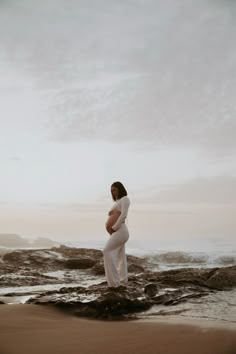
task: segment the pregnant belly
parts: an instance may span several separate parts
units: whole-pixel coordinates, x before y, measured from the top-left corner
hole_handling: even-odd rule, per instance
[[[115,224],[119,217],[121,213],[120,211],[116,211],[118,212],[114,212],[112,215],[111,214],[108,218],[105,225],[106,227],[106,229],[110,228]]]

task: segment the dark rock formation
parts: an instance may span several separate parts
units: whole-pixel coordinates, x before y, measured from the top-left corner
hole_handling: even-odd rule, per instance
[[[104,264],[103,262],[103,258],[102,260],[98,262],[93,266],[91,270],[93,274],[100,276],[105,274]]]
[[[96,261],[89,258],[84,258],[84,257],[82,258],[74,258],[66,260],[65,263],[64,262],[66,268],[73,269],[86,269],[90,268],[95,265]]]
[[[57,290],[34,290],[30,292],[9,293],[4,296],[32,295],[27,303],[43,304],[52,305],[78,316],[109,319],[118,318],[135,318],[137,313],[145,311],[156,305],[173,306],[191,299],[205,296],[213,292],[230,289],[236,286],[236,266],[208,268],[184,268],[165,271],[151,271],[151,264],[146,262],[143,258],[128,256],[129,281],[127,285],[112,289],[108,288],[104,276],[103,255],[100,250],[61,246],[49,249],[19,250],[7,253],[0,257],[0,287],[53,284],[66,283],[72,283],[72,274],[79,274],[79,279],[93,277],[101,280],[99,284],[84,287],[78,286],[79,282],[73,281],[75,285],[68,287],[64,286]],[[57,270],[64,274],[64,278],[58,278]],[[57,272],[50,275],[46,274],[52,271]]]
[[[51,250],[52,251],[59,253],[64,257],[67,258],[79,256],[84,256],[89,257],[93,259],[98,259],[103,257],[103,255],[102,251],[95,249],[80,248],[70,247],[63,245],[59,246],[61,247],[52,247]]]
[[[220,290],[229,289],[236,286],[236,266],[231,266],[227,267],[224,267],[216,269],[206,281],[205,284],[209,287]]]
[[[156,296],[156,293],[157,295],[159,289],[157,285],[158,284],[152,283],[150,283],[146,285],[144,289],[144,294],[145,292],[146,296],[148,296],[152,298],[152,297]]]
[[[155,282],[165,284],[166,286],[177,287],[191,285],[199,286],[202,288],[208,288],[218,290],[225,290],[230,289],[236,286],[236,266],[231,266],[219,268],[218,267],[212,268],[182,268],[173,270],[158,272],[146,272],[143,276],[146,280],[150,280],[150,282]]]
[[[1,264],[0,271],[0,276],[5,274],[4,279],[0,279],[0,287],[11,286],[45,284],[47,281],[44,273],[61,270],[64,271],[64,278],[55,282],[55,283],[72,281],[72,280],[67,271],[72,270],[86,270],[91,274],[97,276],[104,276],[105,273],[104,268],[102,251],[94,249],[68,247],[63,245],[59,247],[53,247],[50,249],[31,249],[17,250],[6,253],[0,259]],[[139,263],[143,264],[144,260],[133,256],[127,256],[128,261],[129,271],[135,274],[143,272],[145,268]],[[48,278],[48,284],[52,283],[55,278],[50,276]],[[36,269],[38,273],[38,277],[35,277],[32,273]],[[12,274],[9,273],[14,273],[14,277]],[[73,281],[77,281],[74,278]]]
[[[128,265],[128,270],[129,272],[138,274],[139,273],[143,273],[144,271],[144,267],[138,264],[130,263],[132,264]]]
[[[147,289],[150,288],[150,283],[146,290],[141,286],[137,286],[137,281],[130,281],[126,287],[122,286],[115,288],[107,288],[106,284],[101,283],[101,284],[85,288],[81,287],[73,288],[63,288],[58,291],[45,292],[35,297],[28,300],[27,303],[31,303],[45,305],[53,305],[65,311],[68,311],[77,316],[99,318],[99,319],[136,318],[137,313],[145,311],[149,309],[154,305],[162,304],[166,306],[173,305],[186,301],[190,298],[197,297],[201,297],[210,293],[208,291],[191,288],[176,289],[173,291],[162,289],[162,295],[155,295],[155,291],[147,293]],[[153,291],[155,287],[157,289],[154,285]]]
[[[28,249],[26,250],[19,250],[7,253],[3,255],[3,261],[7,264],[13,265],[19,268],[23,267],[27,269],[48,270],[56,270],[65,268],[64,262],[65,260],[61,257],[59,253],[54,252],[49,249]]]

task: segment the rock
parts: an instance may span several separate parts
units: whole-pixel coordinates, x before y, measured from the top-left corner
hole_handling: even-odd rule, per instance
[[[77,316],[110,319],[117,318],[133,318],[141,311],[145,311],[155,305],[172,306],[190,299],[204,296],[215,291],[236,287],[236,266],[216,268],[182,268],[165,271],[153,271],[150,263],[145,263],[144,259],[128,255],[129,280],[127,285],[112,289],[108,289],[104,276],[103,254],[100,250],[76,248],[62,246],[49,249],[32,250],[19,250],[4,254],[0,269],[0,287],[49,284],[72,283],[77,285],[48,291],[27,289],[27,296],[31,294],[33,298],[29,299],[26,303],[45,304],[56,306]],[[102,275],[100,284],[93,285],[82,287],[81,275],[85,276],[85,280],[96,282]],[[73,269],[84,269],[84,271],[73,271]],[[56,277],[49,276],[51,273]]]
[[[135,274],[143,273],[144,271],[144,267],[141,266],[141,265],[130,263],[132,264],[128,265],[128,272],[137,273]]]
[[[77,316],[99,318],[107,319],[124,318],[123,316],[146,310],[153,304],[143,296],[135,290],[131,292],[126,289],[125,287],[121,286],[119,288],[109,289],[105,286],[97,287],[99,286],[92,286],[87,289],[81,287],[78,292],[71,289],[65,288],[63,295],[58,293],[51,294],[45,293],[44,295],[29,299],[26,303],[43,304],[52,305],[60,308],[66,311],[72,312],[72,313]]]
[[[209,293],[204,290],[200,291],[198,289],[195,291],[194,287],[177,289],[171,291],[167,289],[162,288],[162,295],[156,295],[160,285],[150,283],[143,287],[135,279],[129,282],[127,286],[121,286],[117,288],[107,288],[105,282],[97,285],[93,285],[86,288],[82,287],[70,288],[63,288],[57,291],[56,290],[44,292],[37,296],[28,300],[27,303],[56,306],[77,316],[89,317],[105,319],[130,318],[135,318],[137,313],[145,311],[155,305],[161,304],[166,306],[173,305],[186,301],[190,298],[203,296]]]
[[[144,272],[144,267],[138,264],[137,257],[128,256],[128,272],[138,274]],[[96,263],[92,269],[93,274],[98,275],[104,275],[105,273],[103,258],[101,262]],[[137,263],[129,263],[132,262],[132,261]]]
[[[98,275],[103,275],[105,274],[104,263],[102,262],[98,262],[100,263],[97,263],[93,266],[91,270],[93,274]]]
[[[46,283],[46,279],[39,275],[37,280],[33,273],[36,269],[40,273],[61,271],[56,273],[59,279],[55,279],[55,284],[61,282],[67,283],[73,281],[73,282],[79,280],[79,275],[75,273],[72,273],[68,270],[77,269],[82,269],[90,271],[91,268],[97,264],[103,263],[102,253],[100,250],[90,249],[81,249],[62,246],[60,247],[54,247],[50,249],[36,249],[18,250],[10,252],[4,254],[1,259],[0,276],[10,273],[14,273],[14,276],[6,277],[0,283],[0,287],[11,286],[37,285]],[[102,266],[98,267],[92,271],[94,275],[103,275],[105,270],[102,270]],[[32,276],[30,280],[29,274],[26,274],[26,270],[30,272]],[[51,284],[51,275],[48,279],[48,284]]]
[[[75,258],[79,256],[85,256],[93,259],[94,260],[98,260],[103,257],[103,255],[102,251],[96,249],[78,248],[74,247],[70,247],[63,245],[59,246],[61,247],[52,247],[51,250],[55,252],[60,253],[63,257],[68,258]]]
[[[65,263],[65,267],[71,269],[87,269],[93,267],[95,264],[97,262],[89,258],[71,258],[73,259],[66,260]]]
[[[212,288],[222,290],[226,289],[230,289],[236,286],[236,266],[230,266],[228,267],[218,268],[207,280],[205,283],[207,286]]]
[[[150,302],[145,298],[135,298],[127,292],[117,291],[115,292],[108,292],[104,294],[100,297],[91,303],[89,307],[96,311],[96,317],[103,318],[118,316],[146,310],[150,308],[151,306]]]
[[[15,273],[20,269],[14,265],[8,264],[7,264],[3,262],[3,264],[1,264],[0,271],[0,276],[3,275],[5,275],[9,273]],[[0,285],[1,287],[1,283],[0,281]]]
[[[14,263],[19,261],[22,254],[22,252],[20,251],[15,251],[8,253],[4,254],[3,259],[4,261],[13,262],[11,263],[15,262]]]
[[[13,273],[8,273],[3,276],[0,276],[0,287],[4,287],[23,286],[21,285],[28,286],[52,284],[59,284],[62,282],[59,279],[42,274],[38,272],[30,272],[26,270],[21,269]]]
[[[191,298],[195,298],[205,296],[209,294],[209,292],[205,291],[201,291],[193,290],[193,291],[189,288],[185,289],[178,289],[171,291],[172,292],[167,291],[163,294],[152,297],[152,301],[156,304],[161,304],[167,306],[171,305],[175,305],[186,301]]]
[[[28,250],[19,250],[4,254],[3,261],[9,264],[17,266],[18,268],[23,267],[45,270],[50,270],[50,271],[54,270],[63,269],[64,267],[64,258],[58,253],[52,251],[48,249],[36,249],[38,250],[32,249]]]
[[[152,298],[152,297],[156,296],[156,293],[157,295],[159,289],[157,285],[158,284],[152,283],[150,283],[146,285],[144,289],[144,293],[148,296]]]
[[[158,281],[156,282],[164,284],[172,287],[178,287],[186,285],[191,285],[191,284],[208,287],[207,281],[219,268],[181,268],[177,269],[174,269],[166,271],[156,272],[148,272],[144,274],[144,277],[151,282]]]
[[[146,262],[145,258],[141,257],[134,256],[130,255],[127,255],[127,259],[128,263],[139,264],[145,264]]]

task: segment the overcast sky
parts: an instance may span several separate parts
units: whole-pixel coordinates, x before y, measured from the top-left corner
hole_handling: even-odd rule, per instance
[[[189,0],[131,0],[127,1],[103,0],[52,0],[48,1],[16,0],[0,1],[0,151],[0,232],[14,232],[28,237],[47,236],[56,239],[82,239],[86,237],[101,239],[105,237],[104,223],[111,204],[110,185],[117,180],[123,182],[128,191],[131,201],[129,224],[133,237],[187,237],[234,238],[236,229],[236,50],[236,5],[235,1]]]

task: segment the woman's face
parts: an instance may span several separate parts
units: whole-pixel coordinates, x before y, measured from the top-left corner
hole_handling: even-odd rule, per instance
[[[113,186],[111,188],[111,192],[115,200],[118,199],[119,191],[117,187]]]

